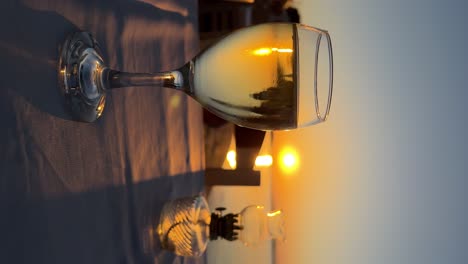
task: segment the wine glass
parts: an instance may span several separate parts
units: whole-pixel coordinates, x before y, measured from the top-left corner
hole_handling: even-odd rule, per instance
[[[302,127],[325,121],[329,115],[333,88],[333,61],[331,40],[327,31],[301,24],[287,23],[267,23],[244,28],[235,31],[200,53],[180,68],[170,71],[155,73],[128,73],[107,68],[96,41],[89,32],[75,32],[67,38],[61,50],[59,65],[59,85],[74,119],[91,123],[102,115],[105,105],[106,93],[109,89],[137,86],[152,86],[176,89],[184,92],[196,100],[205,108],[220,117],[237,125],[260,130],[284,130]]]

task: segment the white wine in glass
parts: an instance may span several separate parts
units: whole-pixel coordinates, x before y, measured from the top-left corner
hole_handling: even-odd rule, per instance
[[[305,25],[288,23],[268,23],[245,28],[235,31],[208,48],[180,68],[172,71],[152,74],[146,73],[127,73],[109,69],[103,62],[97,43],[88,32],[77,32],[68,38],[62,50],[60,65],[60,86],[74,117],[78,120],[92,122],[100,116],[104,108],[106,91],[115,88],[138,86],[152,86],[176,89],[182,91],[191,96],[204,107],[218,116],[237,125],[262,130],[286,130],[315,124],[326,120],[329,114],[333,87],[333,71],[332,48],[329,34],[325,31]]]

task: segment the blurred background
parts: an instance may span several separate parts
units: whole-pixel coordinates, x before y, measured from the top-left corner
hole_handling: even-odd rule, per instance
[[[269,21],[281,21],[300,18],[302,23],[328,30],[332,38],[335,64],[334,91],[331,114],[327,122],[311,127],[294,131],[266,133],[258,155],[272,161],[256,165],[255,169],[261,171],[261,185],[252,187],[234,187],[214,186],[207,191],[211,207],[224,206],[236,213],[249,204],[262,204],[271,209],[282,208],[287,216],[286,242],[265,243],[256,248],[245,247],[239,242],[214,241],[208,245],[208,263],[324,263],[468,263],[468,195],[465,189],[468,185],[468,119],[467,114],[468,33],[466,29],[468,4],[463,1],[404,0],[367,0],[251,1],[229,8],[218,6],[225,13],[215,16],[218,20],[202,15],[217,5],[200,2],[200,29],[212,28],[201,33],[203,47],[235,27]],[[216,150],[207,149],[207,157],[217,151],[223,152],[220,163],[225,168],[232,168],[227,153],[236,150],[233,125],[222,124],[207,125],[208,144],[218,144]]]

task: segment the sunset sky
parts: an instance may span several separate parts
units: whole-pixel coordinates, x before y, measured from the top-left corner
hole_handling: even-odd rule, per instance
[[[286,148],[298,155],[297,169],[289,173],[279,167],[277,161],[272,176],[273,207],[284,209],[288,217],[287,242],[276,245],[275,263],[353,264],[374,263],[467,263],[468,197],[465,190],[468,182],[468,129],[466,76],[468,72],[468,30],[467,4],[462,1],[447,1],[321,0],[307,1],[295,1],[299,7],[303,23],[329,30],[333,42],[335,70],[335,86],[331,115],[326,123],[296,131],[275,132],[273,136],[273,153],[276,162]]]
[[[328,30],[333,42],[335,84],[330,118],[324,123],[299,130],[273,133],[273,168],[262,172],[262,187],[219,187],[212,200],[239,209],[250,203],[270,203],[268,191],[271,185],[271,208],[283,208],[287,217],[287,242],[279,243],[271,251],[267,244],[255,249],[245,248],[239,243],[232,245],[218,241],[210,244],[208,257],[211,263],[236,263],[257,264],[278,263],[310,264],[395,264],[468,263],[468,208],[466,187],[468,183],[468,106],[467,102],[468,46],[467,15],[468,5],[461,1],[385,0],[302,0],[297,2],[303,23]],[[282,169],[281,160],[288,153],[297,158],[292,169]]]

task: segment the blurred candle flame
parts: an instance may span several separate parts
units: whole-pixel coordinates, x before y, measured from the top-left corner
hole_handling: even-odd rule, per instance
[[[226,157],[227,161],[228,161],[229,165],[232,169],[235,169],[237,164],[236,159],[236,152],[233,150],[231,150],[227,153]]]
[[[273,161],[272,156],[270,155],[262,155],[257,157],[255,161],[255,166],[262,167],[268,167],[272,165]]]
[[[255,162],[255,166],[260,167],[268,167],[272,165],[273,161],[273,159],[271,155],[259,155],[261,156],[257,156]],[[237,155],[235,150],[231,150],[227,153],[226,158],[227,162],[228,161],[229,166],[233,169],[235,169],[237,165],[236,158]]]

